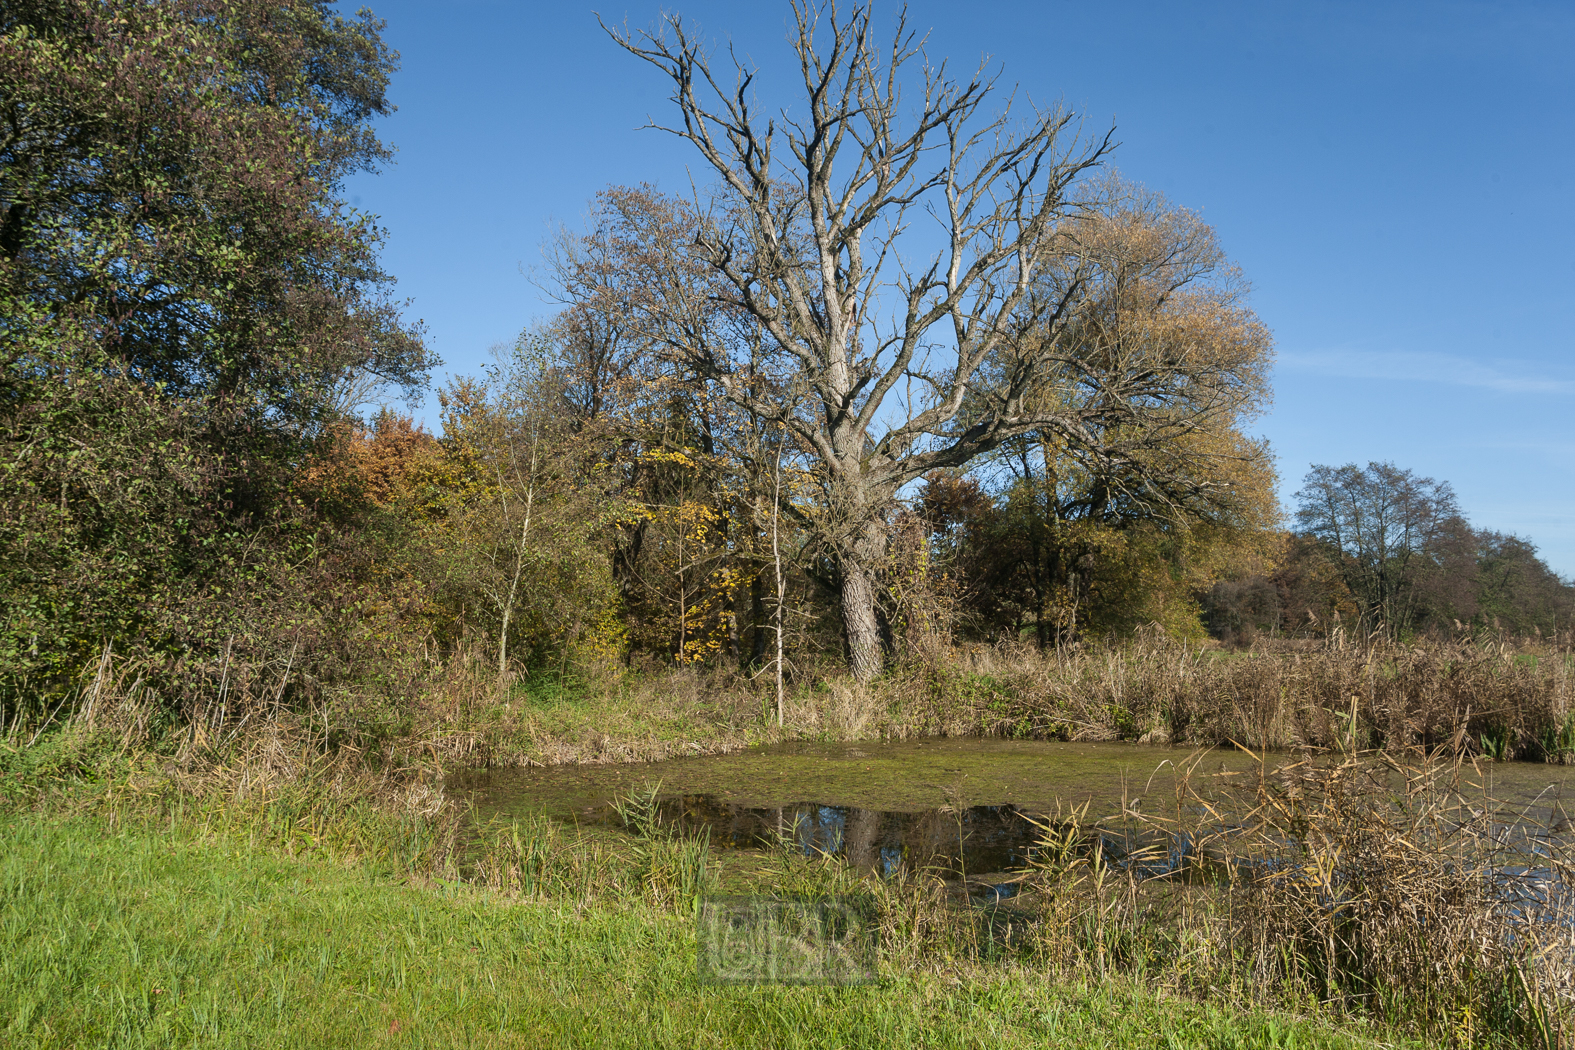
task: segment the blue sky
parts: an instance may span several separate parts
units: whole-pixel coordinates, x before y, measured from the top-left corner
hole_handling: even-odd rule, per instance
[[[1453,484],[1472,522],[1530,538],[1557,572],[1575,577],[1575,3],[1080,3],[1046,0],[1038,3],[910,4],[910,23],[930,30],[929,51],[964,72],[987,54],[1037,101],[1063,100],[1099,126],[1115,123],[1120,171],[1204,215],[1254,285],[1253,306],[1277,336],[1274,406],[1254,424],[1276,449],[1286,504],[1311,463],[1387,460]],[[400,150],[395,165],[350,183],[352,201],[381,217],[390,237],[383,258],[452,374],[479,371],[491,348],[551,310],[528,278],[555,224],[580,225],[590,196],[608,184],[647,181],[682,191],[696,160],[674,139],[639,127],[672,109],[658,74],[611,44],[594,17],[646,27],[662,13],[660,4],[370,1],[404,63],[389,92],[399,109],[380,130]],[[678,3],[671,8],[760,64],[760,101],[794,101],[785,65],[787,3]]]

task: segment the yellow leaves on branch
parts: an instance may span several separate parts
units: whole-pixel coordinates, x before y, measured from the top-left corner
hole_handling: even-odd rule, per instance
[[[681,664],[704,664],[722,654],[729,641],[730,612],[736,592],[753,578],[753,573],[743,573],[737,567],[727,566],[707,574],[704,598],[683,610],[683,645],[675,660]]]
[[[640,458],[645,462],[666,463],[697,470],[700,465],[696,462],[694,450],[688,449],[680,451],[657,448],[645,451]]]

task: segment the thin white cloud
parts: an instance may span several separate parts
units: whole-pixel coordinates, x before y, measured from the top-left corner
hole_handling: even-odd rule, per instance
[[[1336,349],[1298,353],[1281,351],[1277,361],[1279,368],[1345,378],[1435,382],[1494,390],[1499,392],[1575,395],[1575,380],[1540,374],[1536,368],[1525,363],[1508,361],[1475,361],[1449,354],[1420,351],[1361,351]]]

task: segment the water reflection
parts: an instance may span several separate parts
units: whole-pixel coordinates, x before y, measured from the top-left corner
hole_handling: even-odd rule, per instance
[[[712,846],[722,849],[790,848],[806,856],[836,855],[857,870],[886,877],[922,871],[965,882],[975,901],[996,902],[1017,893],[1019,873],[1046,861],[1046,828],[1069,831],[1045,813],[1008,804],[910,811],[891,811],[815,803],[770,807],[741,805],[706,793],[660,798],[655,807],[660,824],[686,832],[709,831]],[[1122,827],[1083,825],[1065,842],[1078,857],[1097,856],[1111,867],[1144,880],[1160,878],[1186,880],[1217,878],[1232,869],[1242,875],[1261,875],[1287,864],[1297,851],[1290,840],[1280,842],[1275,856],[1227,857],[1211,842],[1231,831],[1221,824],[1199,837],[1145,825]],[[1545,826],[1503,824],[1493,828],[1503,857],[1517,856],[1531,863],[1501,864],[1486,870],[1495,893],[1517,920],[1558,910],[1568,915],[1567,886],[1551,867],[1537,865],[1538,858],[1567,847],[1567,833],[1550,833]],[[577,814],[578,821],[617,826],[621,820],[615,808],[609,805],[586,808]]]
[[[779,807],[755,807],[733,803],[707,793],[661,799],[657,804],[658,822],[682,831],[709,830],[713,846],[725,849],[755,849],[788,846],[807,856],[823,854],[840,857],[857,870],[890,877],[903,872],[928,871],[955,879],[1016,872],[1039,860],[1047,816],[1009,804],[908,812],[808,803]],[[1104,858],[1117,865],[1135,867],[1142,877],[1153,877],[1181,870],[1191,857],[1189,840],[1152,832],[1099,829],[1085,829],[1084,853],[1097,843]],[[579,813],[580,820],[616,825],[620,820],[613,806],[593,807]]]

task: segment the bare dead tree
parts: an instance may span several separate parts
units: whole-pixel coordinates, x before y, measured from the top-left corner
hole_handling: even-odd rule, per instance
[[[1081,289],[1074,279],[1058,299],[1033,293],[1035,275],[1052,258],[1076,257],[1079,247],[1060,221],[1078,210],[1073,187],[1112,149],[1111,134],[1085,138],[1073,114],[1058,107],[1027,110],[1013,97],[996,115],[984,111],[997,83],[983,68],[963,83],[926,59],[922,41],[899,16],[889,42],[878,41],[866,5],[849,12],[794,2],[794,46],[805,91],[802,107],[763,119],[752,100],[754,72],[734,58],[731,72],[719,78],[705,49],[676,14],[648,32],[610,31],[617,43],[670,76],[681,121],[663,129],[692,142],[725,187],[695,236],[694,249],[718,277],[709,303],[664,301],[660,340],[691,381],[716,385],[729,400],[788,428],[814,460],[828,513],[819,526],[836,559],[851,670],[866,681],[882,669],[874,577],[885,547],[884,518],[901,486],[936,468],[961,466],[1026,428],[1056,427],[1073,440],[1098,445],[1085,417],[1036,395],[1063,355],[1054,333]],[[771,337],[775,355],[741,354],[704,319],[719,311],[746,314]],[[979,370],[990,360],[1007,362],[991,384],[990,405],[959,425],[958,414]],[[910,224],[925,214],[938,223],[940,248],[926,264],[911,259],[927,235]],[[807,410],[793,411],[771,396],[788,376],[807,393]]]

